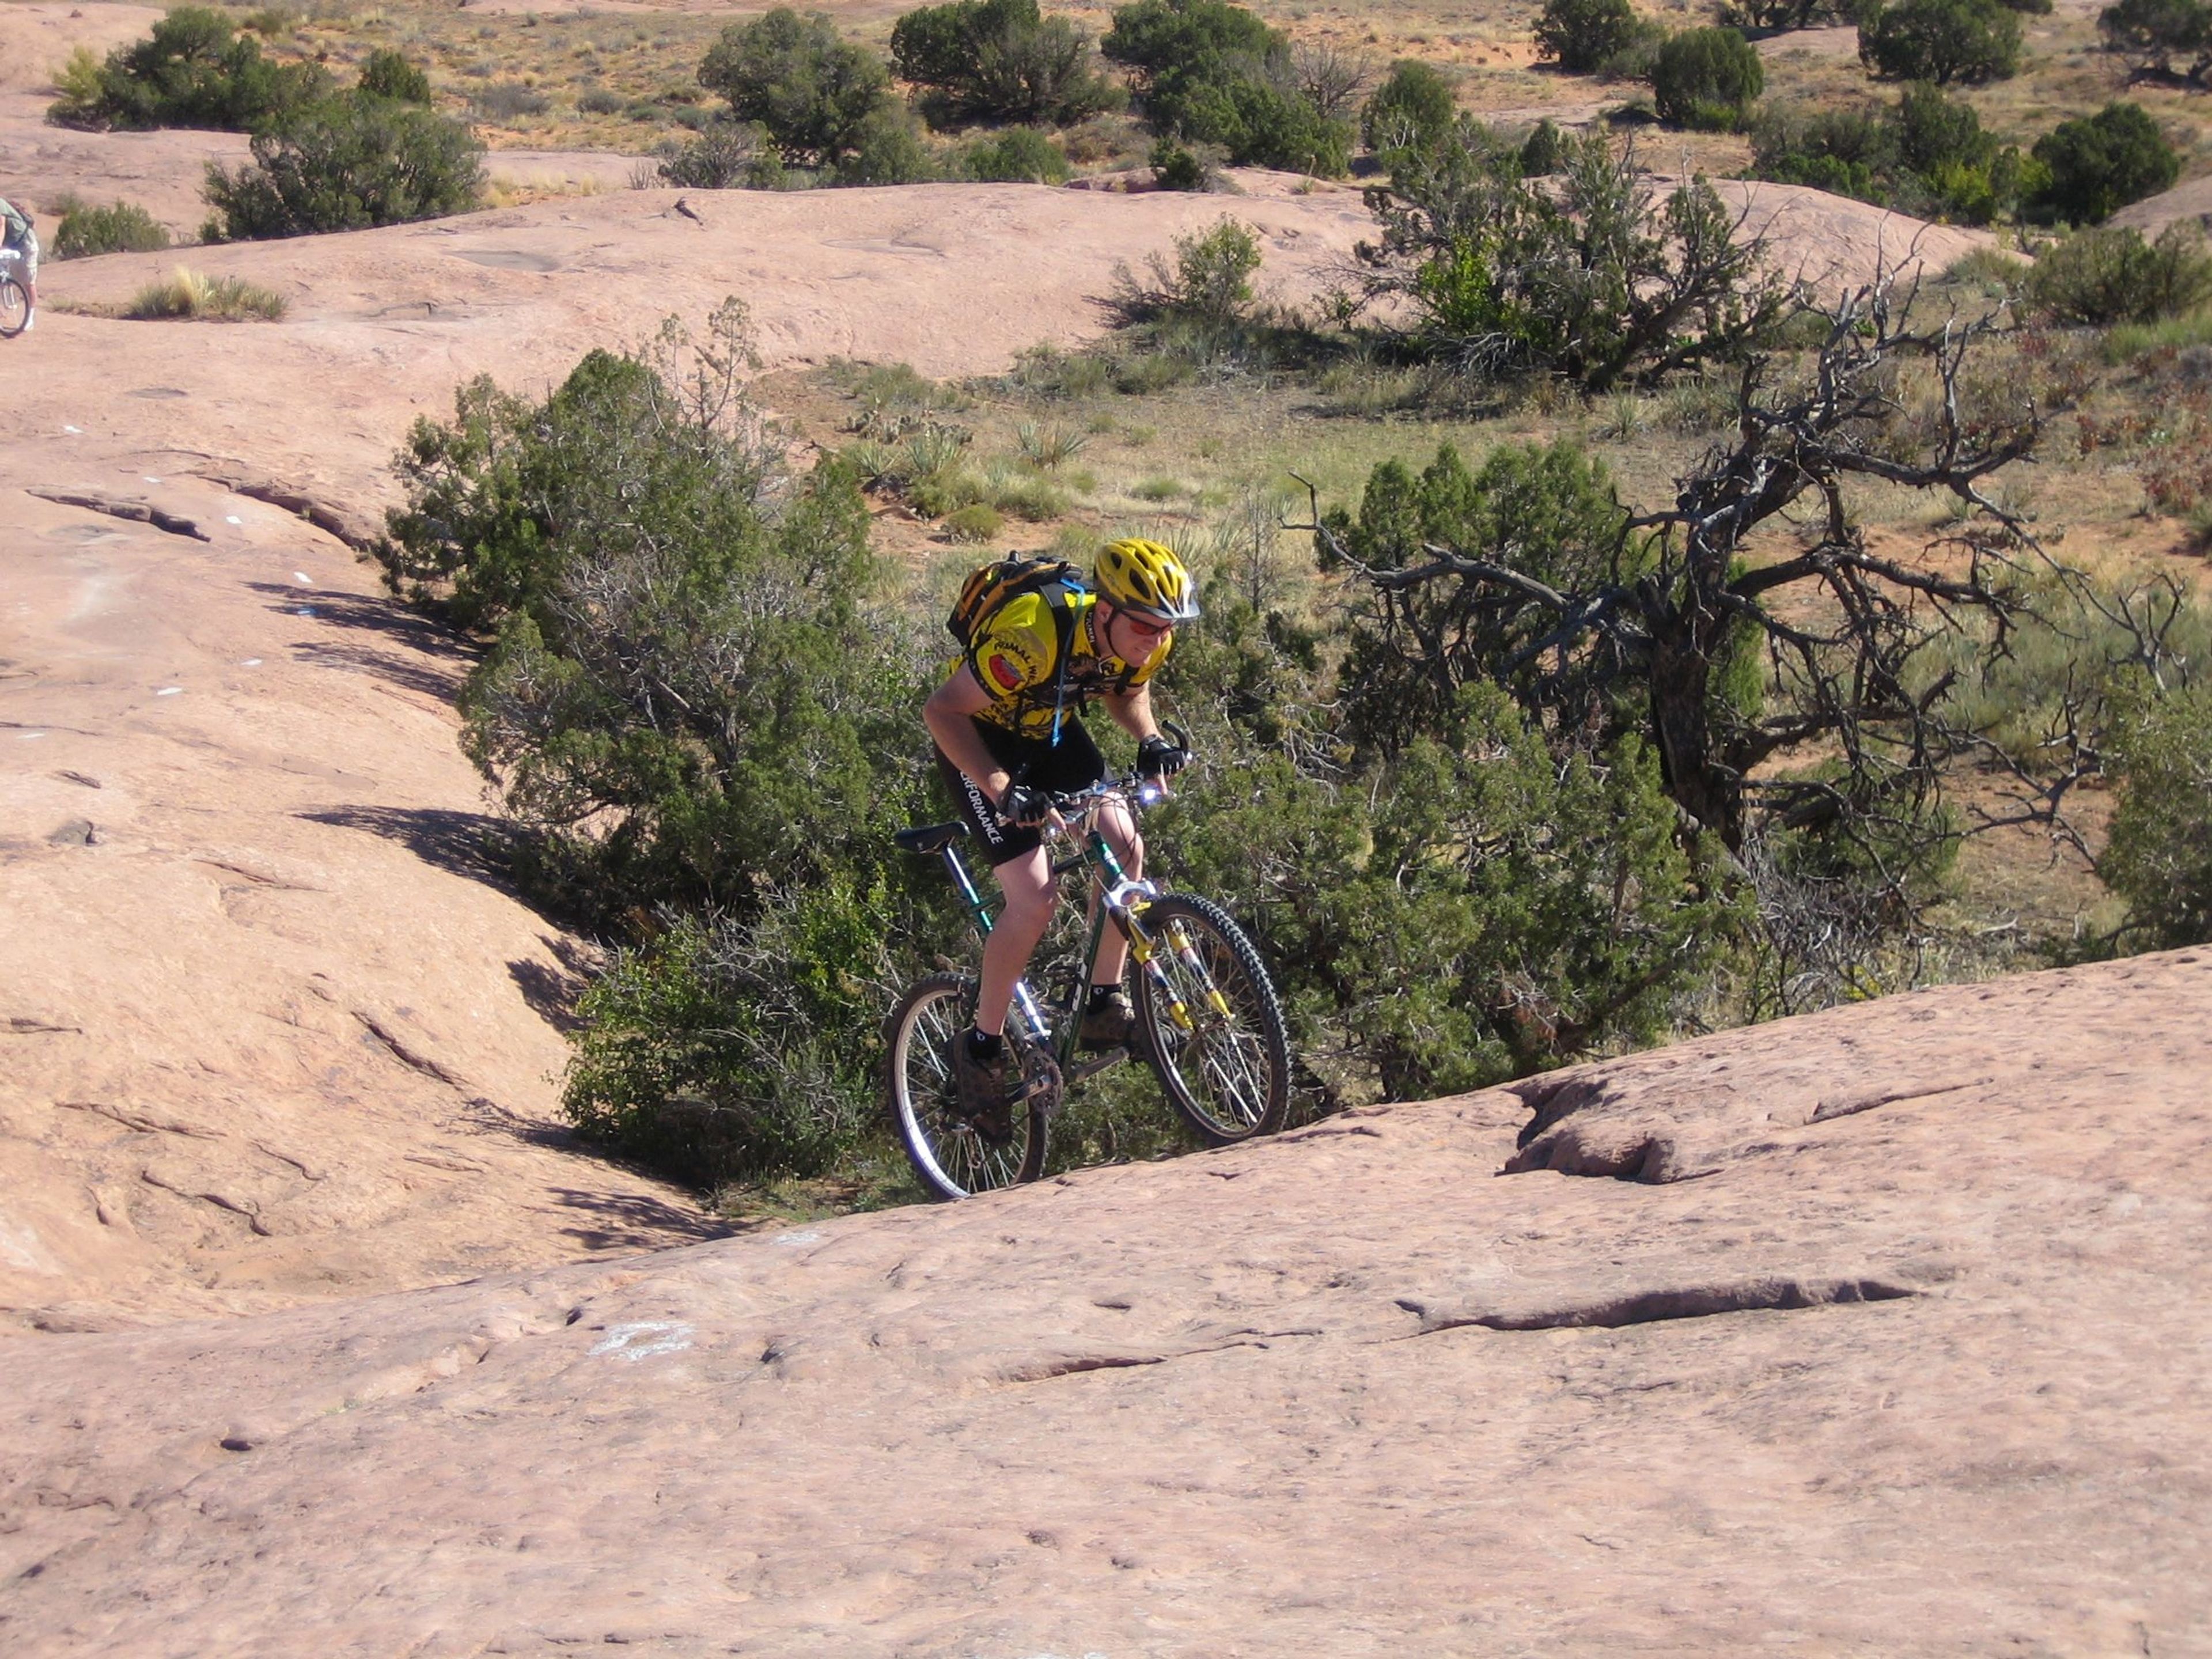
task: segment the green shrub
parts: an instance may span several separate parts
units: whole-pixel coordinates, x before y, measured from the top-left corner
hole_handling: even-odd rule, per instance
[[[1922,82],[1905,88],[1896,107],[1881,115],[1869,111],[1825,111],[1799,123],[1782,117],[1762,121],[1753,135],[1753,177],[1812,186],[1919,214],[1978,223],[2014,212],[2043,177],[2042,167],[2008,146],[2001,151],[1970,105]]]
[[[1207,231],[1176,237],[1176,277],[1170,308],[1202,320],[1225,323],[1240,319],[1253,301],[1251,278],[1261,264],[1262,254],[1250,227],[1225,216]]]
[[[2202,85],[2212,70],[2212,6],[2197,0],[2119,0],[2100,13],[2098,23],[2106,50],[2129,57],[2138,70],[2156,76],[2176,76]],[[2177,72],[2177,59],[2185,66]]]
[[[977,502],[954,510],[941,520],[941,526],[949,539],[958,544],[974,544],[988,542],[1002,532],[1005,522],[1004,516],[994,507],[986,503]]]
[[[977,121],[1066,126],[1119,105],[1122,94],[1092,68],[1091,44],[1084,33],[1065,16],[1042,16],[1036,0],[951,0],[907,12],[893,27],[890,42],[893,62],[901,78],[922,89],[920,107],[933,127],[951,128]]]
[[[1819,111],[1802,120],[1772,112],[1757,125],[1752,134],[1753,178],[1806,186],[1877,204],[1887,204],[1893,191],[1893,176],[1898,165],[1893,130],[1869,110]]]
[[[2100,222],[2120,208],[2170,187],[2179,176],[2181,159],[2150,116],[2137,105],[2113,101],[2094,116],[2065,122],[2035,143],[2032,154],[2049,172],[2048,182],[2028,205],[2037,217],[2086,224]]]
[[[416,105],[356,94],[310,106],[252,137],[252,167],[231,171],[210,163],[204,193],[215,213],[202,233],[207,240],[257,240],[364,228],[469,211],[483,190],[483,146],[465,125]]]
[[[1072,175],[1066,155],[1042,132],[1033,128],[1016,127],[1006,130],[970,148],[960,160],[965,176],[981,181],[1061,184]]]
[[[711,124],[689,140],[665,139],[655,147],[655,175],[661,183],[678,188],[781,190],[788,186],[789,176],[760,127],[726,121]]]
[[[905,106],[888,99],[878,105],[853,136],[853,149],[837,162],[831,180],[840,185],[891,185],[930,182],[941,177],[937,158],[926,143],[918,121]]]
[[[1115,10],[1114,27],[1100,43],[1105,56],[1129,69],[1145,116],[1161,137],[1220,147],[1231,162],[1338,175],[1348,167],[1353,132],[1349,123],[1324,110],[1301,78],[1287,40],[1249,12],[1220,0],[1137,0]]]
[[[2022,34],[2017,14],[1992,0],[1899,0],[1895,5],[1869,0],[1861,9],[1859,25],[1860,58],[1869,69],[1885,78],[1928,82],[1941,85],[1981,82],[2009,77],[2018,72]]]
[[[1723,0],[1716,15],[1720,24],[1743,31],[1771,34],[1812,27],[1839,16],[1848,18],[1853,8],[1853,0]]]
[[[1712,27],[1686,31],[1673,37],[1660,51],[1651,75],[1656,102],[1662,120],[1697,130],[1729,131],[1741,125],[1765,84],[1759,54],[1732,28]]]
[[[1402,60],[1394,64],[1388,78],[1377,88],[1363,109],[1360,128],[1361,142],[1370,150],[1387,156],[1389,151],[1431,149],[1449,133],[1457,112],[1453,82],[1432,66],[1419,60]]]
[[[1168,191],[1203,192],[1211,190],[1217,180],[1216,172],[1198,153],[1164,137],[1156,140],[1148,159],[1157,187]]]
[[[170,277],[143,287],[124,307],[121,315],[131,320],[190,319],[226,321],[281,320],[289,307],[283,295],[234,277],[210,277],[179,266]]]
[[[2122,726],[2114,749],[2118,799],[2107,848],[2098,861],[2098,873],[2110,889],[2130,904],[2129,927],[2141,932],[2154,949],[2212,943],[2212,685],[2201,684],[2151,700]]]
[[[498,782],[508,811],[545,853],[537,868],[569,871],[565,901],[604,923],[656,904],[719,905],[741,916],[756,912],[768,872],[790,889],[809,888],[865,863],[913,807],[911,668],[899,630],[866,622],[860,607],[874,574],[866,507],[849,474],[832,464],[799,479],[786,475],[783,442],[744,405],[738,386],[750,355],[741,308],[729,303],[695,361],[669,335],[645,358],[592,351],[543,404],[507,396],[482,377],[459,389],[452,424],[418,421],[398,461],[409,501],[375,551],[395,588],[494,638],[461,697],[469,750]]]
[[[622,113],[628,106],[628,100],[620,94],[602,87],[593,87],[582,91],[576,99],[576,108],[580,114],[609,116]]]
[[[1524,142],[1517,160],[1523,177],[1537,178],[1548,176],[1559,171],[1566,156],[1566,136],[1556,123],[1546,117],[1532,129]]]
[[[2133,228],[2095,228],[2077,233],[2040,257],[2026,277],[2027,301],[2041,314],[2058,322],[2106,326],[2116,324],[2146,324],[2188,313],[2212,297],[2212,254],[2207,253],[2203,235],[2191,222],[2172,224],[2151,245]]]
[[[544,114],[552,106],[550,96],[519,82],[497,82],[487,84],[472,94],[470,100],[473,112],[483,120],[510,125],[523,118]]]
[[[364,65],[358,85],[364,94],[428,106],[432,102],[432,92],[427,75],[397,51],[380,49],[373,52]]]
[[[728,27],[708,52],[697,75],[702,87],[727,99],[738,121],[760,124],[791,164],[813,167],[833,167],[860,145],[872,118],[886,98],[890,74],[881,59],[859,45],[842,40],[828,16],[779,7],[751,22]],[[872,130],[880,146],[885,142],[879,128]]]
[[[1450,148],[1414,173],[1393,175],[1389,190],[1368,192],[1383,237],[1366,255],[1369,295],[1404,309],[1406,344],[1424,357],[1486,380],[1536,374],[1564,375],[1593,394],[1740,354],[1765,339],[1788,308],[1788,296],[1735,235],[1735,218],[1709,182],[1698,177],[1655,207],[1650,187],[1627,150],[1615,152],[1601,132],[1567,141],[1559,176],[1539,185],[1522,178],[1516,155],[1496,155],[1489,137],[1463,121]]]
[[[1634,42],[1639,26],[1630,0],[1546,0],[1534,28],[1535,43],[1545,54],[1571,73],[1594,72]]]
[[[52,237],[52,256],[58,260],[111,253],[159,251],[170,246],[169,232],[141,207],[123,201],[104,208],[91,207],[72,198],[61,206],[61,216]]]
[[[185,6],[172,9],[141,43],[113,51],[95,70],[88,55],[75,58],[64,76],[63,97],[48,110],[48,119],[64,125],[134,130],[173,127],[250,131],[327,94],[330,77],[316,64],[279,65],[264,57],[258,40],[237,34],[224,15],[205,7]]]
[[[837,880],[793,889],[769,887],[744,913],[676,913],[659,939],[623,952],[578,1005],[582,1028],[563,1093],[564,1111],[584,1135],[702,1188],[748,1176],[821,1174],[856,1142],[878,1110],[868,1038],[880,1018],[889,973],[884,940],[897,917],[883,892]]]

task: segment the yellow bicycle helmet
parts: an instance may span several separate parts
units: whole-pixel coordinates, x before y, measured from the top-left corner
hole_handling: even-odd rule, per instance
[[[1194,621],[1200,615],[1194,583],[1187,568],[1170,548],[1156,541],[1129,538],[1107,544],[1097,555],[1093,571],[1094,591],[1116,606],[1171,626]]]

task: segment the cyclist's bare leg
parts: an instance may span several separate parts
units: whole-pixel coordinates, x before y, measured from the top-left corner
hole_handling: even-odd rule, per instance
[[[1057,892],[1047,850],[1040,848],[995,867],[1004,902],[987,939],[975,1022],[976,1029],[990,1036],[1002,1032],[1013,989],[1050,922]]]
[[[1127,806],[1115,800],[1098,815],[1097,823],[1129,878],[1138,878],[1143,874],[1144,842]],[[1108,927],[1101,939],[1091,980],[1097,987],[1119,984],[1127,963],[1127,940],[1117,928]],[[1094,889],[1092,909],[1094,918],[1097,901]]]

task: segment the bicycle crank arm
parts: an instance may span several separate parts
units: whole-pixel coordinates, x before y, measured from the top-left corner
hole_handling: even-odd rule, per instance
[[[1113,1049],[1070,1067],[1063,1074],[1066,1085],[1073,1086],[1133,1058],[1133,1051],[1126,1048]]]

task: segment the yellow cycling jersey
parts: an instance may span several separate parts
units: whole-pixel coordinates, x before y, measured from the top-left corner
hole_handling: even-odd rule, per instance
[[[1097,595],[1085,592],[1069,592],[1070,659],[1064,686],[1059,679],[1059,629],[1048,593],[1040,591],[1016,595],[981,623],[963,659],[993,702],[976,719],[1025,735],[1048,737],[1053,732],[1056,705],[1062,716],[1075,714],[1097,692],[1131,690],[1147,683],[1170,653],[1172,635],[1164,636],[1158,648],[1142,664],[1132,665],[1115,656],[1098,654],[1089,626]]]

